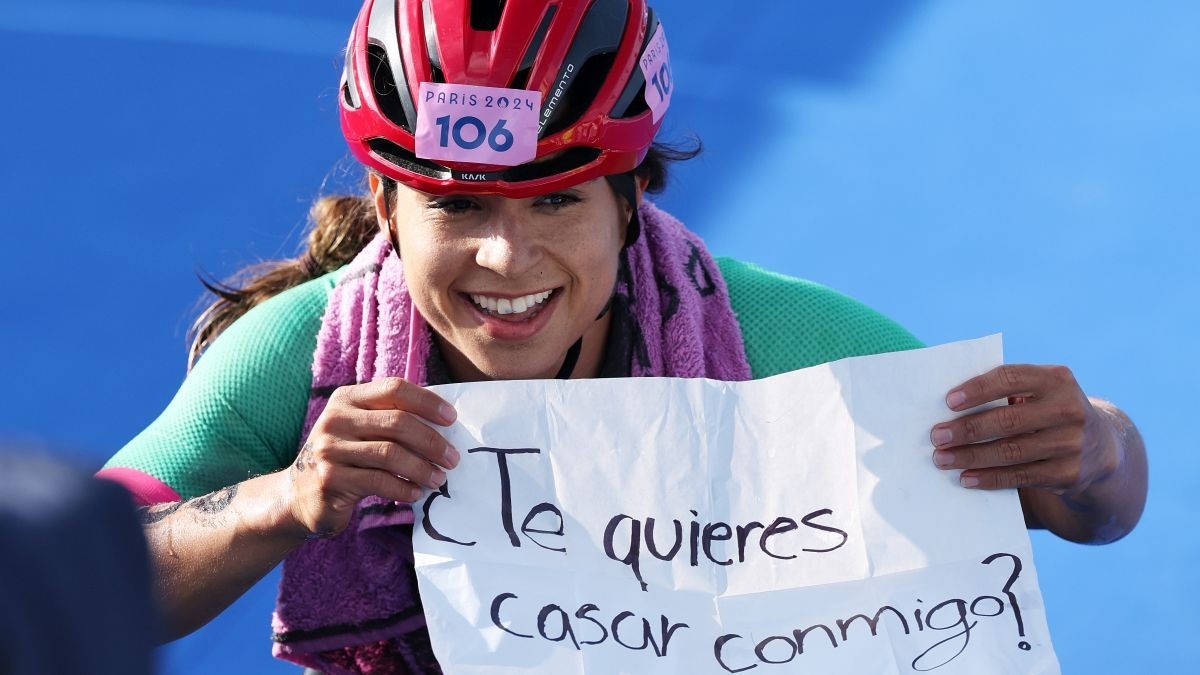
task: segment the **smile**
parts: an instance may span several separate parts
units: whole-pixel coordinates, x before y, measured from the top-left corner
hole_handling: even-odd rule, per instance
[[[530,318],[537,313],[554,292],[553,290],[545,291],[512,298],[503,297],[480,294],[470,294],[469,297],[479,310],[491,316],[505,316],[512,320]]]
[[[513,297],[474,293],[459,293],[461,300],[474,317],[473,321],[491,338],[507,342],[519,342],[531,339],[546,327],[554,314],[560,299],[562,287]]]

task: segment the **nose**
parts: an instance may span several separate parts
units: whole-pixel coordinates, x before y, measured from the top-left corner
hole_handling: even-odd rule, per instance
[[[518,218],[506,217],[496,217],[495,222],[487,229],[487,233],[479,242],[475,257],[478,265],[507,278],[517,279],[534,268],[542,257],[542,246],[529,226]]]

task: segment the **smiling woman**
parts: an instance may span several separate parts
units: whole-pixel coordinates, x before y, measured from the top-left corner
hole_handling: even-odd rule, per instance
[[[231,284],[211,284],[217,299],[197,322],[189,376],[164,414],[111,459],[101,475],[123,483],[148,507],[144,517],[170,636],[188,633],[211,619],[282,559],[287,558],[274,625],[275,654],[313,668],[358,672],[437,672],[411,567],[412,503],[428,490],[442,489],[461,456],[436,429],[455,422],[455,409],[426,387],[449,382],[517,378],[676,377],[746,380],[851,356],[919,347],[921,343],[893,322],[830,289],[710,255],[701,239],[643,196],[665,187],[667,164],[695,153],[654,144],[672,95],[670,56],[662,24],[643,0],[509,0],[502,2],[367,0],[351,33],[339,98],[343,132],[354,155],[369,169],[366,194],[326,198],[315,204],[307,250],[299,258],[248,271]],[[1028,522],[1073,539],[1096,542],[1123,536],[1138,519],[1145,496],[1145,456],[1133,424],[1116,408],[1087,398],[1064,367],[1008,366],[964,384],[947,395],[948,414],[1007,397],[1015,404],[959,418],[931,429],[930,461],[961,472],[964,488],[1020,488]],[[349,591],[370,604],[344,603]]]
[[[605,310],[616,286],[619,256],[633,207],[620,199],[603,179],[594,179],[562,191],[538,197],[513,199],[493,195],[432,197],[406,188],[399,191],[392,220],[396,243],[408,273],[422,280],[421,286],[409,286],[413,300],[433,330],[452,377],[458,381],[486,379],[524,379],[555,376],[563,366],[563,356],[582,335],[583,343],[573,371],[586,378],[598,375],[611,314]],[[379,185],[379,208],[388,210],[386,191]]]

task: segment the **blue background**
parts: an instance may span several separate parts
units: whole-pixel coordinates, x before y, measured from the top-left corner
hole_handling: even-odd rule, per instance
[[[1003,331],[1009,361],[1068,364],[1089,393],[1118,402],[1138,422],[1151,454],[1151,495],[1142,524],[1124,541],[1098,549],[1032,535],[1053,638],[1065,673],[1181,672],[1193,666],[1179,642],[1200,630],[1192,604],[1200,595],[1197,502],[1189,493],[1199,467],[1190,420],[1200,354],[1192,337],[1197,328],[1199,192],[1193,163],[1200,152],[1200,4],[1189,0],[1067,2],[908,0],[813,0],[765,3],[659,0],[675,66],[676,89],[667,137],[696,132],[708,145],[703,157],[679,168],[663,203],[703,235],[715,251],[830,285],[882,310],[931,344]],[[197,269],[223,277],[257,260],[294,254],[311,200],[323,192],[357,185],[338,131],[335,105],[339,58],[357,3],[271,0],[87,1],[7,0],[0,9],[0,63],[5,64],[0,185],[6,261],[0,281],[2,373],[0,443],[52,447],[93,468],[156,417],[185,375],[184,333],[200,297]],[[273,576],[206,628],[160,651],[163,673],[296,671],[268,657]]]

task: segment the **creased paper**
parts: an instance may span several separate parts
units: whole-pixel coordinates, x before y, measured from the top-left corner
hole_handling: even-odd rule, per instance
[[[446,673],[787,673],[1058,673],[1017,494],[962,489],[955,473],[939,470],[932,464],[929,428],[951,416],[943,401],[947,390],[1002,363],[1001,339],[995,336],[928,349],[855,358],[746,383],[658,378],[603,380],[493,382],[436,387],[459,410],[459,420],[445,435],[464,455],[446,486],[415,506],[414,547],[418,580],[434,649]]]

